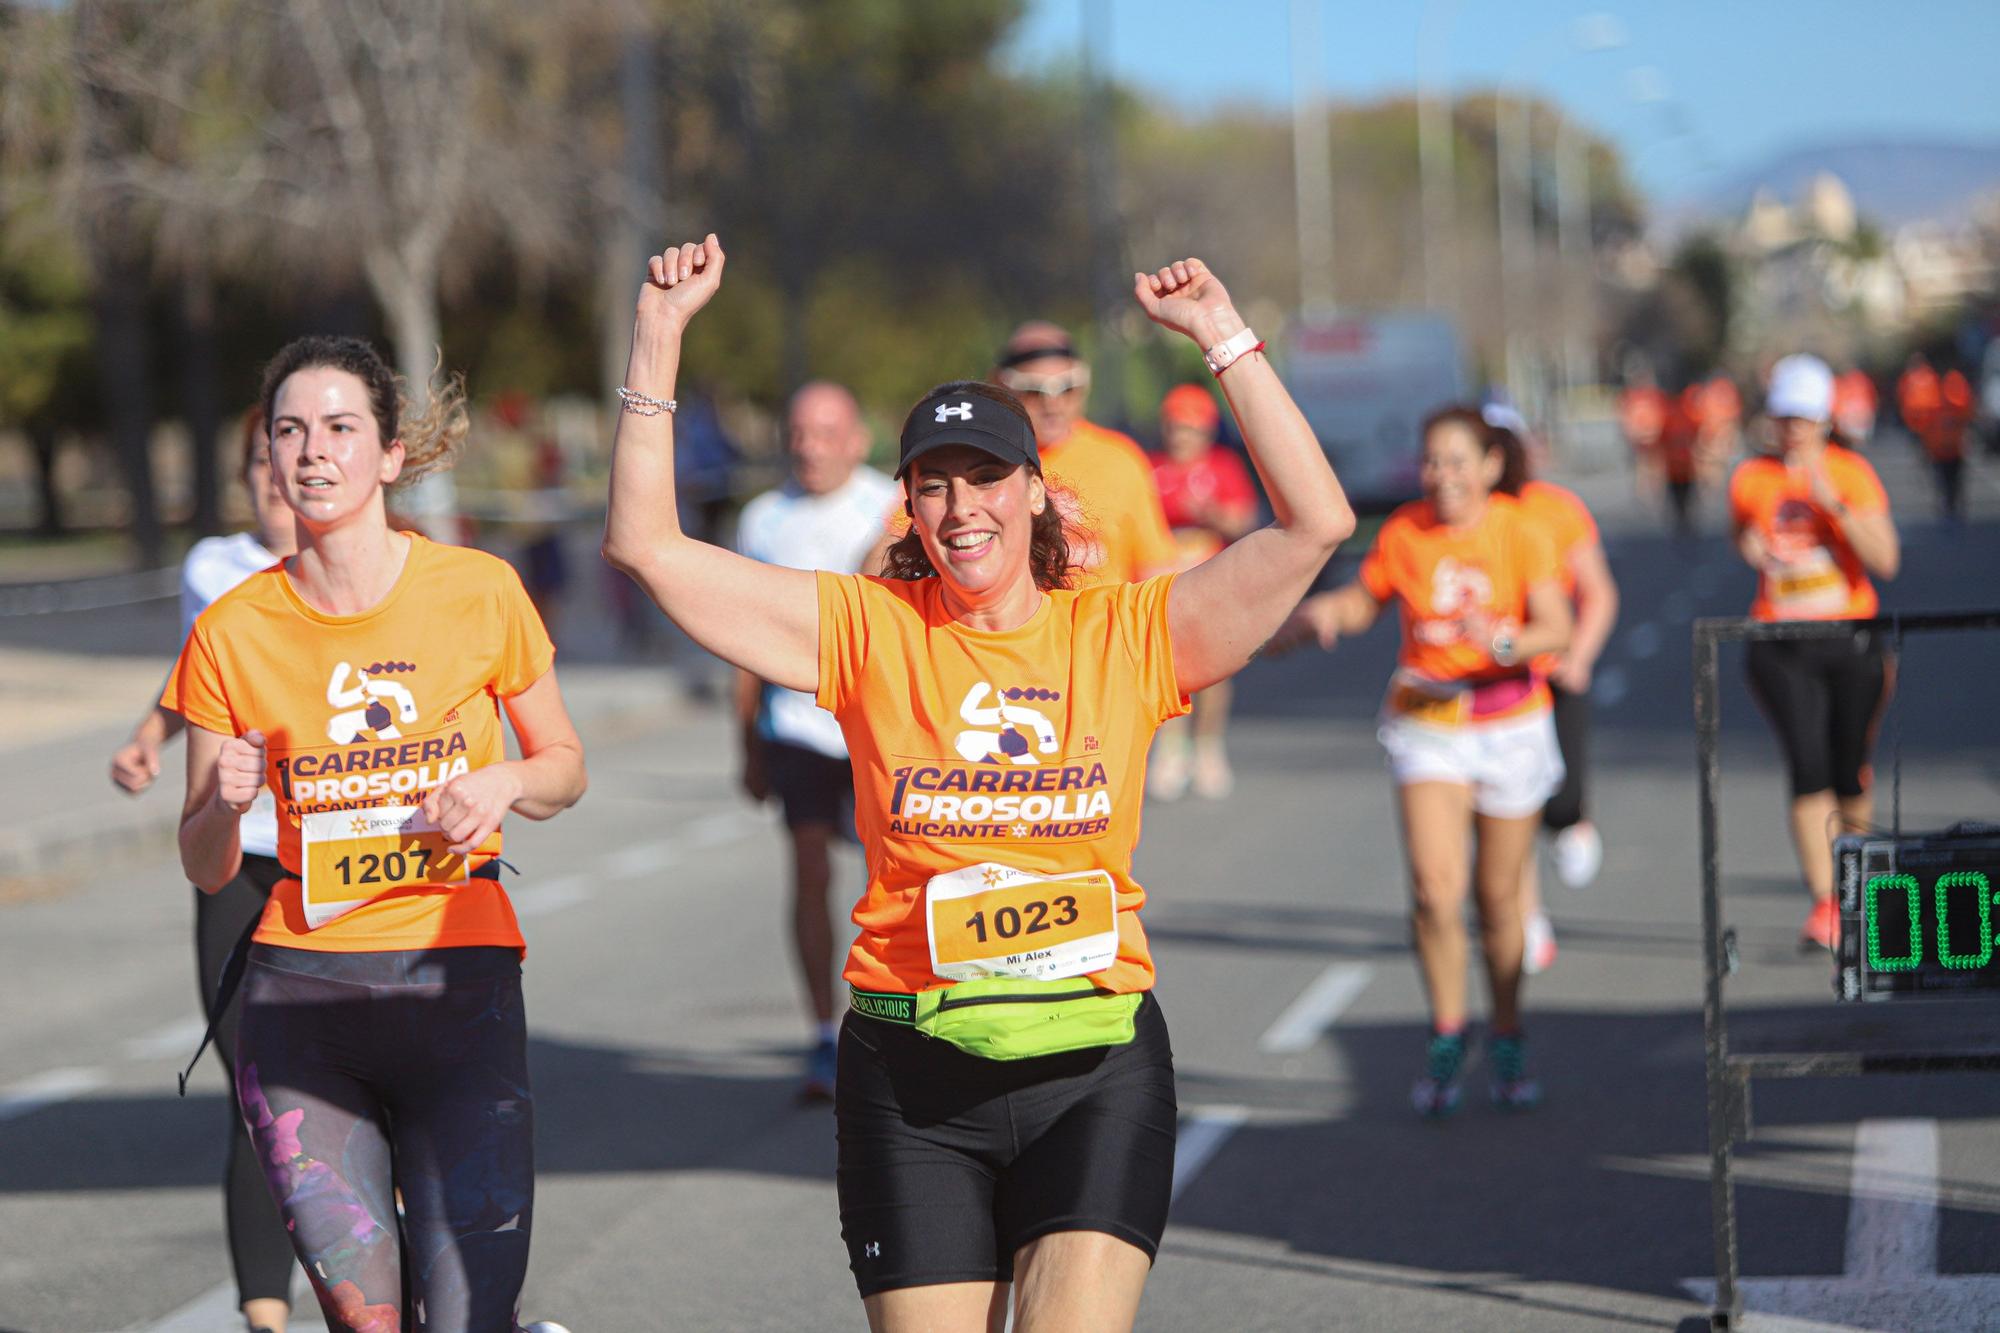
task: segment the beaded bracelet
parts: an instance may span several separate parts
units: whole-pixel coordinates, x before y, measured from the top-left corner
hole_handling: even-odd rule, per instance
[[[623,411],[637,415],[650,417],[663,413],[672,414],[677,412],[677,400],[656,398],[626,387],[620,387],[617,391]]]

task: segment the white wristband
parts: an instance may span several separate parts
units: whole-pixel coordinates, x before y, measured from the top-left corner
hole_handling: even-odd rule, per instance
[[[1212,374],[1219,375],[1243,355],[1258,346],[1261,339],[1247,326],[1234,335],[1204,352],[1204,359]]]

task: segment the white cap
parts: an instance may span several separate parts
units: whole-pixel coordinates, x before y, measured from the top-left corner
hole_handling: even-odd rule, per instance
[[[1773,417],[1795,417],[1824,422],[1830,418],[1833,392],[1833,376],[1828,366],[1818,358],[1807,354],[1793,354],[1780,359],[1772,369],[1765,405],[1767,414]]]

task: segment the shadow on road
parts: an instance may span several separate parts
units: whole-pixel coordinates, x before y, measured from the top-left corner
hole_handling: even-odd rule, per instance
[[[537,1175],[720,1170],[832,1180],[834,1157],[833,1117],[829,1108],[796,1105],[797,1070],[794,1052],[701,1055],[662,1047],[610,1048],[530,1037],[529,1058],[536,1101]],[[166,1077],[159,1095],[82,1097],[13,1121],[0,1139],[0,1193],[144,1190],[212,1186],[220,1182],[228,1106],[219,1092],[178,1098]]]
[[[1486,1104],[1484,1068],[1475,1054],[1462,1111],[1442,1124],[1417,1120],[1405,1098],[1421,1060],[1424,1032],[1414,1024],[1340,1024],[1327,1036],[1351,1082],[1317,1086],[1329,1116],[1252,1122],[1239,1130],[1175,1205],[1176,1224],[1274,1240],[1296,1254],[1439,1273],[1438,1288],[1479,1290],[1496,1281],[1531,1280],[1685,1299],[1680,1281],[1712,1273],[1701,1019],[1686,1011],[1613,1013],[1537,1009],[1531,1019],[1536,1067],[1549,1092],[1544,1107],[1527,1114],[1503,1114]],[[1864,1118],[1910,1116],[1940,1119],[1949,1146],[1952,1120],[1990,1118],[2000,1101],[2000,1076],[1941,1075],[1757,1083],[1754,1137],[1737,1155],[1744,1273],[1764,1275],[1839,1274],[1843,1261],[1853,1124]],[[2000,1188],[1953,1177],[1947,1150],[1940,1190],[1940,1272],[1991,1272],[2000,1249]],[[1297,1083],[1183,1077],[1182,1100],[1213,1099],[1296,1115],[1308,1100]],[[1781,1016],[1811,1021],[1829,1010],[1800,1007]]]

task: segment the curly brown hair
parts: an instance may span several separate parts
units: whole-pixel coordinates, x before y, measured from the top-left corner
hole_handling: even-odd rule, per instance
[[[1049,501],[1032,522],[1028,560],[1036,586],[1044,591],[1069,587],[1079,566],[1071,553],[1086,544],[1086,535],[1077,530],[1063,517],[1064,505],[1057,499],[1063,493],[1043,479]],[[883,571],[884,577],[906,581],[940,576],[924,547],[914,523],[887,551]],[[983,381],[958,381],[942,383],[918,399],[918,407],[939,395],[975,395],[1008,409],[1032,430],[1032,420],[1017,396],[1006,388]],[[905,478],[905,512],[913,515]],[[907,417],[902,431],[907,434],[912,423]]]
[[[458,375],[444,377],[434,368],[426,410],[415,416],[402,380],[371,343],[357,337],[310,335],[293,340],[278,352],[265,367],[260,398],[266,428],[275,415],[275,397],[287,377],[309,368],[333,368],[352,374],[364,384],[383,447],[400,437],[404,445],[404,466],[392,489],[401,490],[424,477],[453,467],[471,427],[463,381]]]

